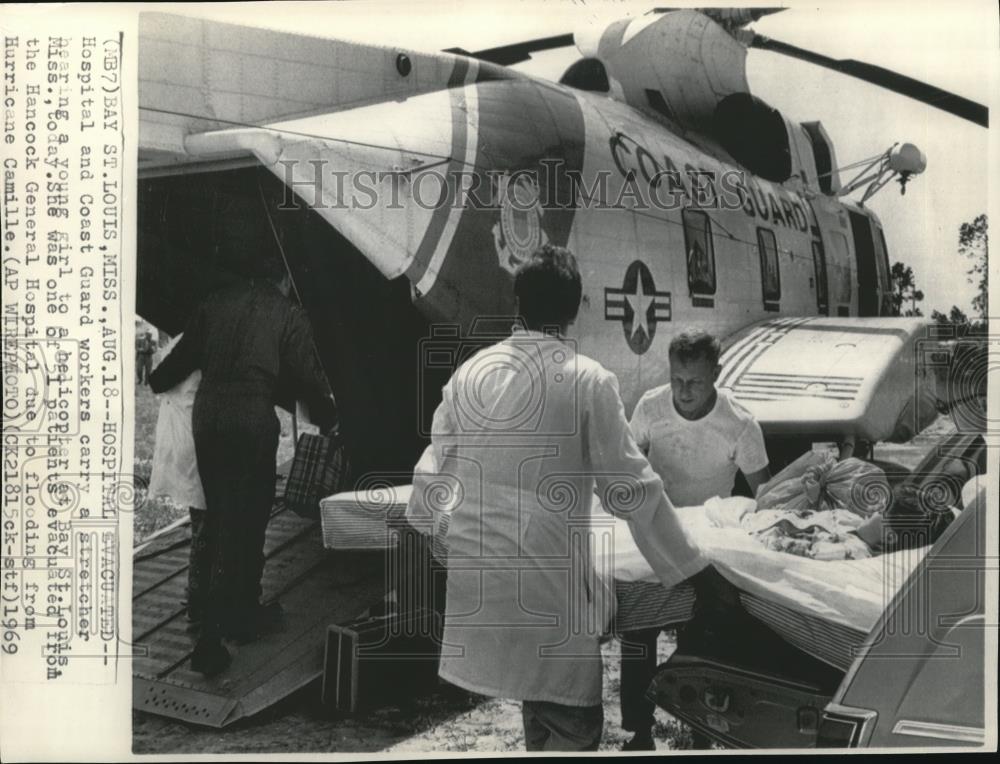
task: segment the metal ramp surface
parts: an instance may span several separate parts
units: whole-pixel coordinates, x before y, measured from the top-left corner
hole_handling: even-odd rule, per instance
[[[322,673],[324,641],[327,625],[349,622],[384,593],[386,562],[384,551],[332,552],[323,548],[318,522],[303,519],[278,505],[269,525],[265,545],[264,600],[279,598],[284,611],[282,629],[246,646],[225,643],[234,657],[229,669],[210,679],[190,670],[189,659],[193,645],[186,628],[188,624],[182,603],[185,596],[190,535],[188,525],[176,528],[138,551],[133,562],[133,708],[201,725],[221,727],[265,709],[319,677]]]

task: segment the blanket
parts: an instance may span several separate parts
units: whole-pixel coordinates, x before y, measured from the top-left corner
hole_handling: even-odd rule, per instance
[[[755,506],[753,500],[734,497],[726,499],[713,498],[703,506],[678,508],[678,513],[685,527],[723,575],[741,591],[791,610],[864,633],[870,631],[888,603],[925,554],[926,548],[903,551],[865,559],[821,560],[798,556],[766,548],[741,525],[742,518]],[[613,543],[599,553],[611,558],[598,561],[598,570],[613,570],[618,581],[656,581],[655,576],[636,546],[625,521],[603,519],[614,523]]]

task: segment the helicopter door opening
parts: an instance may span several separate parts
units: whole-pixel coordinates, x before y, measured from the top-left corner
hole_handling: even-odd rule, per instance
[[[342,433],[357,476],[375,469],[402,474],[413,467],[425,444],[413,426],[423,410],[434,410],[441,388],[420,384],[417,359],[421,341],[429,334],[428,322],[412,305],[409,284],[404,277],[388,281],[358,249],[308,206],[287,195],[285,185],[264,168],[250,167],[185,175],[150,176],[140,180],[138,206],[139,232],[137,310],[148,322],[172,335],[181,331],[198,302],[216,288],[241,277],[238,267],[260,258],[286,260],[296,289],[291,298],[301,303],[312,324],[317,350],[338,402]],[[400,390],[422,390],[422,397],[398,394]]]
[[[889,270],[886,250],[881,230],[875,226],[870,218],[853,210],[849,212],[857,265],[858,316],[888,315],[891,311],[888,303],[889,291]]]

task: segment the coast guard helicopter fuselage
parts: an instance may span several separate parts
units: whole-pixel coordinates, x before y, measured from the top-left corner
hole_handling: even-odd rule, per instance
[[[744,63],[748,45],[819,59],[745,29],[765,10],[663,11],[612,23],[594,40],[575,40],[584,55],[556,84],[503,67],[536,51],[573,42],[570,35],[473,53],[427,53],[322,39],[157,13],[142,13],[140,24],[140,148],[138,313],[168,332],[180,331],[191,308],[220,278],[220,250],[238,248],[248,257],[282,257],[316,330],[317,346],[343,411],[343,433],[361,470],[409,470],[419,452],[441,384],[467,350],[508,331],[514,308],[511,273],[532,250],[546,241],[569,247],[581,262],[584,300],[572,336],[580,350],[616,372],[627,411],[644,391],[666,381],[668,340],[679,327],[699,327],[727,339],[731,374],[720,380],[752,407],[772,434],[812,429],[873,440],[892,436],[902,404],[886,406],[878,391],[916,326],[888,327],[890,280],[886,243],[876,215],[844,195],[867,184],[866,198],[893,177],[904,183],[924,168],[924,156],[909,143],[890,147],[851,183],[841,184],[834,145],[818,122],[795,123],[748,92]],[[818,60],[977,121],[986,120],[983,108],[873,66]],[[761,354],[781,337],[786,341],[779,369]]]

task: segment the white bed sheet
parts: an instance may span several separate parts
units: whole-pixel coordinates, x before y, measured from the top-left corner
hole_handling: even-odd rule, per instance
[[[714,526],[709,516],[733,523],[752,501],[738,497],[712,500],[702,506],[677,508],[684,526],[722,574],[740,590],[780,606],[867,634],[888,604],[926,552],[926,548],[892,553],[861,560],[821,561],[769,550],[740,528],[722,528]],[[324,541],[328,548],[386,548],[393,545],[396,536],[388,532],[385,522],[389,510],[403,511],[409,496],[410,486],[399,486],[388,492],[347,492],[326,498],[320,503]],[[608,515],[595,501],[598,535],[606,537],[613,530],[612,544],[597,543],[596,569],[603,575],[612,570],[615,580],[629,582],[658,580],[636,546],[626,521]]]
[[[715,527],[709,519],[708,505],[677,509],[685,527],[722,575],[741,590],[776,604],[866,633],[871,630],[888,603],[926,553],[926,548],[893,553],[860,560],[822,561],[769,550],[742,529]],[[656,581],[655,575],[638,550],[625,521],[612,518],[597,507],[594,511],[601,515],[601,524],[614,522],[613,559],[598,559],[598,570],[614,569],[615,579],[625,581]],[[735,497],[730,499],[714,499],[713,515],[737,512],[748,500]],[[612,554],[610,547],[604,555]]]

